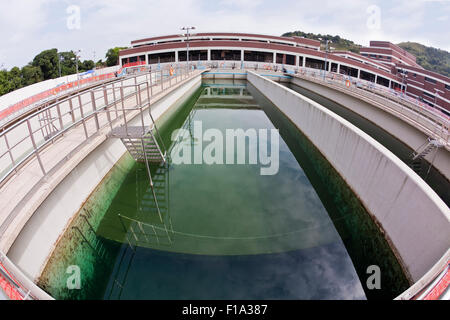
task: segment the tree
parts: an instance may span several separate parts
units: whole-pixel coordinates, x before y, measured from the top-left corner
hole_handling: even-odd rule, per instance
[[[9,72],[5,70],[0,70],[0,96],[9,93],[11,90],[12,92],[10,83],[8,79],[8,74]]]
[[[101,68],[106,67],[106,63],[105,62],[104,63],[101,59],[97,61],[96,64],[96,68]]]
[[[40,68],[30,65],[28,65],[23,67],[21,71],[22,77],[22,86],[27,86],[38,82],[43,81],[44,77],[42,72]]]
[[[125,47],[116,47],[108,50],[106,54],[106,63],[108,67],[117,65],[119,61],[119,51],[127,48]]]
[[[43,51],[34,58],[32,65],[40,68],[43,74],[45,80],[51,79],[55,78],[59,76],[58,63],[58,58],[57,49],[52,49]]]
[[[94,69],[95,65],[94,61],[90,60],[85,60],[81,65],[81,70],[86,71],[88,71]]]
[[[61,61],[60,60],[61,66],[61,75],[64,76],[74,74],[76,73],[76,60],[75,62],[76,57],[75,53],[72,51],[68,51],[70,52],[60,52],[59,54]]]
[[[10,84],[10,89],[11,91],[16,90],[22,87],[22,79],[21,70],[17,67],[13,67],[8,74],[7,78]]]

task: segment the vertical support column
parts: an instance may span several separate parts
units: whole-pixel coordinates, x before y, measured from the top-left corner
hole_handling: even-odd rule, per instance
[[[105,106],[105,110],[107,117],[108,123],[110,124],[110,128],[111,130],[113,129],[112,124],[111,117],[109,112],[109,108],[108,103],[109,105],[107,89],[106,86],[103,86],[104,102]]]
[[[78,100],[80,111],[81,116],[84,130],[86,138],[87,140],[88,136],[88,133],[86,125],[86,123],[83,110],[81,98],[81,95],[78,95]]]
[[[211,60],[211,49],[208,49],[207,52],[207,61],[210,62]]]
[[[357,78],[360,79],[360,77],[361,69],[358,69]]]
[[[96,106],[95,95],[93,89],[91,92],[91,100],[94,116],[96,126],[97,130],[97,132],[100,128],[99,123],[97,110]]]
[[[42,163],[37,147],[32,130],[31,125],[29,120],[27,120],[27,124],[30,138],[32,143],[33,148],[37,158],[39,164],[42,171],[45,176],[46,172]]]
[[[276,52],[273,52],[273,64],[276,64],[277,60],[276,59]]]
[[[303,56],[302,65],[303,69],[306,65],[306,56]]]
[[[178,63],[179,61],[178,49],[177,51],[176,49],[175,54],[175,62]]]
[[[145,53],[145,61],[146,65],[149,65],[149,62],[148,55],[149,54]]]

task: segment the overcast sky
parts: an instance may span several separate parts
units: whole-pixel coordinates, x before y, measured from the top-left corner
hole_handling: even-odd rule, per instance
[[[308,32],[336,35],[352,40],[363,45],[368,45],[370,40],[388,40],[393,42],[414,41],[450,51],[450,0],[444,0],[303,0],[191,0],[182,1],[164,0],[0,0],[0,67],[10,68],[14,66],[22,66],[31,61],[36,54],[46,49],[57,48],[61,51],[82,49],[82,59],[93,59],[95,50],[96,60],[103,58],[107,49],[116,46],[130,46],[130,41],[144,37],[180,33],[180,26],[191,25],[196,26],[198,32],[244,32],[280,35],[285,32],[297,30]]]

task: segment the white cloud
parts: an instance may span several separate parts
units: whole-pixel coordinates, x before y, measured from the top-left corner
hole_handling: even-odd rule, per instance
[[[393,2],[378,2],[381,9],[381,29],[373,31],[367,28],[367,8],[373,4],[373,0],[340,0],[310,1],[288,0],[271,1],[257,0],[220,0],[216,2],[203,0],[167,1],[153,0],[148,1],[132,0],[16,0],[12,1],[0,0],[0,29],[2,60],[9,68],[15,65],[24,65],[42,50],[56,47],[62,50],[83,49],[82,57],[91,59],[95,49],[97,58],[103,56],[107,49],[113,46],[129,45],[131,40],[151,36],[180,33],[180,27],[187,25],[197,26],[197,32],[221,31],[228,32],[248,32],[280,35],[285,32],[297,30],[308,32],[337,35],[365,45],[372,39],[383,39],[395,42],[426,40],[428,44],[443,48],[450,47],[448,28],[433,29],[433,22],[427,15],[427,10],[434,10],[432,18],[448,16],[448,7],[417,0],[404,0]],[[81,9],[81,30],[68,30],[66,26],[66,8],[70,5],[78,5]]]

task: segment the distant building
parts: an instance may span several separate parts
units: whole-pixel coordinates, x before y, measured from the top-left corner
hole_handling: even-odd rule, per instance
[[[189,61],[212,62],[234,61],[238,64],[252,62],[265,65],[280,64],[297,68],[311,68],[324,70],[326,65],[326,70],[373,82],[393,89],[405,91],[408,95],[432,106],[436,106],[450,111],[450,78],[424,69],[416,63],[416,57],[398,46],[387,41],[371,41],[369,47],[361,48],[361,54],[344,51],[336,51],[327,53],[320,49],[320,41],[298,37],[281,37],[255,34],[235,33],[197,33],[190,36],[189,41]],[[174,63],[185,62],[187,58],[186,42],[187,38],[183,35],[170,35],[131,41],[131,48],[120,51],[120,64],[139,63],[153,64],[162,63]]]

